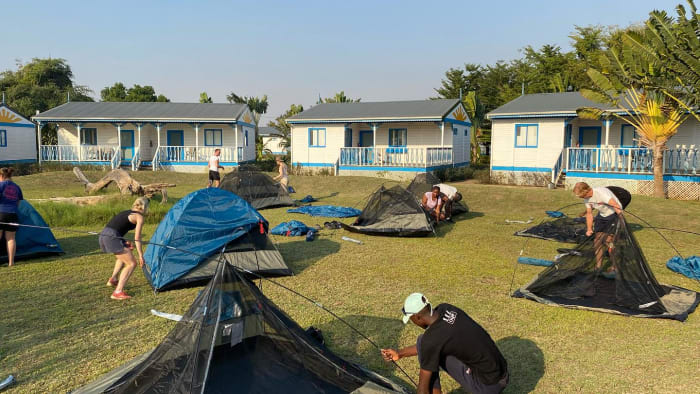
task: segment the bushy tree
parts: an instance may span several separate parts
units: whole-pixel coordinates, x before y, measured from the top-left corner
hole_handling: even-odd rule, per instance
[[[341,103],[360,102],[361,98],[355,99],[350,98],[345,95],[344,91],[341,91],[336,93],[333,97],[324,98],[323,101],[325,103]]]
[[[291,146],[291,140],[290,135],[291,129],[290,125],[286,121],[286,119],[304,111],[303,105],[292,104],[289,109],[279,116],[273,121],[268,122],[268,126],[276,129],[280,131],[279,135],[282,139],[282,145],[285,149],[289,149]]]
[[[152,86],[148,85],[143,86],[136,84],[127,89],[123,83],[118,82],[113,85],[102,89],[100,93],[102,101],[109,102],[169,102],[170,100],[165,96],[161,94],[156,95],[155,90]]]
[[[269,105],[268,97],[265,94],[263,97],[247,96],[239,96],[233,92],[227,95],[227,100],[231,103],[246,104],[253,114],[255,119],[256,130],[262,114],[266,113]]]
[[[203,93],[200,93],[199,100],[200,103],[213,103],[213,101],[211,97],[205,92],[201,92]]]

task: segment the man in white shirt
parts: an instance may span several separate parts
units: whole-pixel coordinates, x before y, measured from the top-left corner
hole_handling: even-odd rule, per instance
[[[220,159],[221,149],[215,149],[213,155],[209,159],[208,165],[209,173],[209,186],[218,187],[220,183],[220,179],[219,168],[223,169],[224,167],[220,165]]]
[[[445,184],[440,183],[436,185],[444,196],[444,207],[446,220],[452,222],[451,218],[452,212],[453,204],[462,200],[462,196],[455,187]]]
[[[602,266],[604,250],[604,244],[608,244],[609,252],[612,252],[613,246],[612,241],[618,222],[618,215],[622,215],[623,207],[619,200],[611,190],[605,187],[599,187],[591,188],[586,182],[578,182],[574,187],[573,191],[576,196],[583,199],[586,207],[585,213],[587,229],[586,236],[592,236],[595,232],[594,244],[594,248],[596,256],[596,269],[600,269]],[[613,253],[609,253],[613,266],[607,271],[612,272],[615,270],[613,258]],[[592,214],[593,209],[598,210],[598,215],[594,218]]]

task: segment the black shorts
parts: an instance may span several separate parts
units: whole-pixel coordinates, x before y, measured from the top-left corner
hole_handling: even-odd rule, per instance
[[[214,181],[214,180],[219,181],[220,179],[220,175],[218,171],[215,171],[209,170],[209,180]]]
[[[99,235],[98,239],[101,250],[106,253],[117,254],[123,253],[126,247],[126,242],[120,234],[115,230],[106,226]]]
[[[603,233],[614,234],[618,221],[618,214],[612,214],[606,217],[604,217],[599,214],[595,216],[593,225],[594,227],[594,232],[599,233]]]
[[[0,213],[0,223],[19,223],[18,215],[15,213]],[[4,224],[0,224],[0,231],[16,232],[18,230],[18,226],[16,225]]]

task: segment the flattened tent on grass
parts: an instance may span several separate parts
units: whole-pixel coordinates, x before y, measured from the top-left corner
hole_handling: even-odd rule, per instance
[[[349,231],[374,235],[401,236],[424,236],[434,232],[433,226],[429,218],[414,196],[401,186],[397,185],[387,189],[383,185],[370,196],[366,205],[356,221],[350,225],[340,223],[344,228]]]
[[[144,255],[146,263],[143,268],[146,277],[153,288],[158,291],[162,291],[180,287],[205,284],[213,277],[217,263],[216,256],[223,251],[226,261],[238,267],[252,271],[262,275],[279,276],[292,274],[279,252],[268,238],[268,222],[244,200],[230,192],[215,188],[207,188],[190,193],[177,202],[166,215],[157,228]]]
[[[78,390],[74,393],[277,393],[343,393],[372,394],[405,393],[401,387],[381,376],[339,357],[313,339],[296,323],[261,293],[253,283],[245,279],[230,264],[218,264],[214,278],[195,300],[189,310],[160,344],[155,349],[119,367]]]
[[[549,220],[532,227],[517,232],[513,235],[519,236],[530,237],[561,242],[572,243],[578,243],[583,242],[586,238],[586,227],[585,218],[561,217],[553,220]]]
[[[293,201],[286,190],[277,183],[269,176],[249,166],[240,168],[226,175],[223,179],[219,187],[222,189],[227,190],[239,196],[249,203],[256,209],[262,209],[285,206],[291,206],[295,205]]]
[[[431,191],[433,185],[443,183],[432,173],[429,172],[417,174],[409,185],[407,190],[414,195],[417,200],[421,202],[425,193]],[[462,200],[453,204],[452,211],[453,216],[468,212],[468,208],[464,200]]]
[[[700,300],[700,294],[690,290],[670,285],[659,284],[653,274],[641,249],[624,218],[617,217],[612,238],[596,248],[593,235],[574,249],[562,250],[567,253],[551,266],[545,269],[532,281],[515,292],[513,296],[531,299],[545,304],[584,309],[641,317],[669,318],[684,321],[696,308]],[[616,272],[613,279],[603,276],[602,271],[611,266]],[[602,263],[597,267],[596,251],[602,256]]]
[[[52,255],[59,255],[64,253],[55,237],[42,217],[29,202],[21,199],[18,209],[18,218],[19,224],[37,227],[30,227],[20,226],[16,233],[16,249],[15,260],[23,260]],[[8,262],[6,242],[4,236],[0,240],[0,262]]]

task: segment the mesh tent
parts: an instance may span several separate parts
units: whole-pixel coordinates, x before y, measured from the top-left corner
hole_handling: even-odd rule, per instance
[[[143,269],[146,277],[153,288],[158,291],[204,284],[211,279],[215,271],[217,263],[216,256],[224,250],[224,258],[233,265],[264,275],[275,276],[292,274],[278,251],[267,236],[268,222],[244,200],[230,192],[215,188],[206,188],[191,193],[181,199],[170,209],[157,228],[144,255],[145,263]]]
[[[586,240],[586,227],[585,218],[580,218],[562,217],[555,219],[546,221],[535,226],[517,232],[513,235],[519,236],[530,237],[569,243],[580,243]]]
[[[16,241],[16,247],[15,260],[22,260],[35,258],[44,256],[64,254],[64,252],[47,224],[42,217],[28,201],[21,200],[18,207],[18,220],[19,224],[38,227],[28,227],[20,226],[17,230],[15,237]],[[8,262],[6,242],[4,236],[0,240],[0,262]]]
[[[356,221],[350,225],[340,223],[345,229],[354,232],[376,235],[405,236],[424,236],[434,232],[431,221],[414,196],[401,186],[396,185],[388,189],[382,186],[370,196],[366,205]]]
[[[269,176],[261,172],[250,166],[240,168],[226,175],[223,179],[219,187],[222,189],[227,190],[239,196],[248,202],[256,209],[261,209],[285,206],[293,206],[294,202],[289,195],[287,190],[282,187]]]
[[[545,269],[532,281],[515,292],[512,296],[526,298],[547,304],[601,311],[640,317],[670,318],[683,321],[694,311],[700,301],[699,293],[682,288],[658,283],[651,270],[641,249],[624,218],[618,217],[610,230],[611,238],[596,248],[593,235],[573,249],[559,249],[564,253],[552,266]],[[616,272],[613,277],[604,276],[602,271],[612,267]],[[596,267],[598,261],[596,251],[602,256],[600,267]]]
[[[218,264],[214,277],[193,303],[189,310],[155,349],[121,366],[73,393],[227,393],[231,392],[252,393],[355,393],[359,394],[404,393],[401,387],[375,373],[342,359],[314,340],[298,325],[260,292],[254,284],[243,277],[230,264]]]
[[[417,174],[409,185],[407,189],[411,194],[413,194],[418,201],[421,201],[425,193],[431,191],[433,185],[442,183],[437,176],[430,172]],[[464,200],[462,200],[453,204],[452,213],[453,216],[468,212],[468,208]]]

